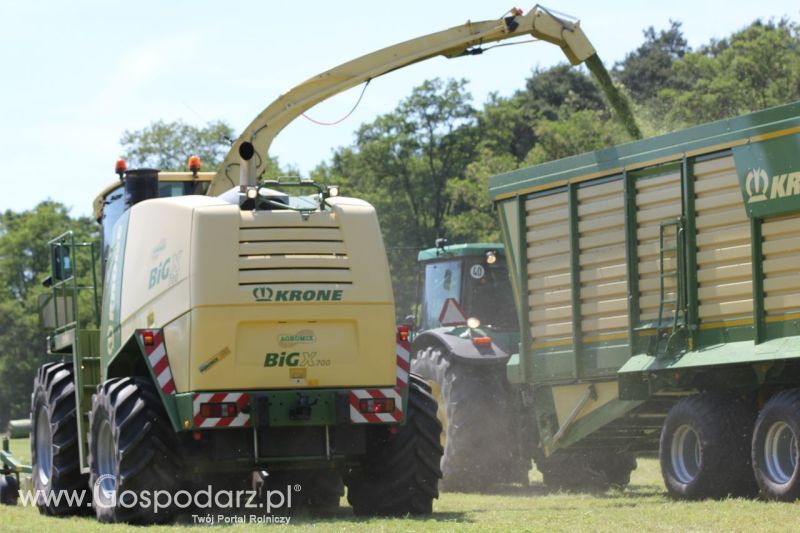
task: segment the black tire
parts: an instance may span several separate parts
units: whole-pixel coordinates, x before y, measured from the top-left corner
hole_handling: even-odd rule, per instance
[[[154,505],[132,505],[134,496],[139,503],[152,498],[156,491],[166,491],[173,495],[180,487],[181,460],[179,443],[156,389],[150,381],[140,377],[113,378],[98,386],[98,392],[93,395],[89,439],[89,458],[95,511],[99,521],[144,524],[169,522],[173,517],[175,507],[156,510]],[[108,499],[111,493],[118,495],[114,500]]]
[[[74,380],[72,365],[65,363],[47,363],[39,368],[33,385],[31,412],[31,451],[33,488],[37,496],[36,505],[42,515],[63,516],[89,513],[90,506],[89,477],[80,473],[78,429]],[[56,498],[58,494],[74,496],[76,499]]]
[[[527,484],[530,461],[516,453],[517,445],[515,426],[510,420],[512,409],[507,381],[505,359],[492,364],[470,365],[445,354],[441,346],[428,346],[418,350],[412,363],[412,371],[438,386],[441,394],[438,416],[443,423],[445,438],[441,468],[443,476],[440,486],[442,490],[464,492],[481,492],[496,484],[517,482]]]
[[[629,484],[631,472],[636,469],[637,465],[635,457],[632,453],[605,449],[596,450],[580,450],[559,452],[546,459],[539,459],[536,464],[543,477],[543,482],[549,489],[576,491],[602,491],[612,488],[622,489]]]
[[[712,498],[716,499],[732,496],[750,497],[758,492],[750,461],[750,443],[752,437],[754,414],[751,408],[741,400],[728,396],[709,393],[702,393],[682,399],[669,411],[662,429],[659,452],[662,475],[668,492],[672,497],[691,500]]]
[[[15,476],[11,475],[0,475],[0,504],[5,505],[10,505],[12,506],[17,505],[19,493],[19,485]]]
[[[764,406],[758,416],[753,434],[752,447],[752,461],[755,478],[763,494],[768,498],[783,501],[793,501],[800,498],[800,467],[798,467],[798,440],[800,440],[800,390],[794,389],[777,393]]]
[[[397,516],[431,514],[433,500],[438,497],[437,485],[441,475],[439,464],[443,452],[440,442],[441,425],[436,416],[437,406],[429,388],[420,377],[410,374],[407,420],[405,425],[397,427],[394,433],[388,428],[373,428],[379,431],[368,443],[367,452],[360,468],[350,470],[345,477],[345,483],[348,489],[347,497],[356,515],[369,516]]]

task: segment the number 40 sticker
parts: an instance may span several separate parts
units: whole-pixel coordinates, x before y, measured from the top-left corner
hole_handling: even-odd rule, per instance
[[[482,279],[485,274],[485,270],[483,266],[484,265],[476,264],[471,267],[470,272],[471,277],[475,279]]]

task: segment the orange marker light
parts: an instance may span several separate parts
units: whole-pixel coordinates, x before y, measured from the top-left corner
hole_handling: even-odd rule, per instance
[[[193,155],[189,157],[187,167],[192,172],[198,172],[201,167],[201,161],[198,155]]]
[[[154,336],[153,332],[149,331],[145,331],[143,334],[143,341],[146,346],[152,346],[154,343]]]
[[[125,161],[125,160],[120,158],[116,161],[115,166],[115,173],[119,174],[124,173],[127,169],[127,165]]]

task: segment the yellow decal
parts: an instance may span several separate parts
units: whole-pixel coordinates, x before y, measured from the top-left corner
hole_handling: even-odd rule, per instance
[[[201,373],[204,373],[214,365],[225,358],[230,355],[231,351],[228,347],[225,347],[199,366],[198,368]]]

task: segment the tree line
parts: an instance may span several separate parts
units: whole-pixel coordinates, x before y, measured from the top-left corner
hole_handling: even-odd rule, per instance
[[[632,140],[614,117],[601,91],[586,70],[565,65],[533,70],[524,87],[505,97],[494,93],[480,108],[474,106],[466,80],[428,80],[416,87],[392,111],[358,127],[353,144],[337,148],[330,160],[320,163],[311,174],[315,180],[342,185],[343,193],[359,196],[376,206],[391,266],[399,317],[414,311],[417,279],[416,251],[432,246],[436,238],[445,237],[451,242],[497,242],[499,238],[488,194],[488,176]],[[725,38],[690,49],[678,21],[661,30],[646,28],[642,44],[610,69],[614,81],[631,99],[639,127],[650,136],[710,121],[727,118],[800,99],[800,25],[788,19],[756,21]],[[37,367],[44,361],[46,332],[39,322],[39,296],[46,290],[40,282],[49,271],[48,239],[71,228],[81,240],[97,240],[99,226],[87,217],[71,217],[65,206],[48,199],[29,211],[0,213],[0,343],[0,428],[10,419],[28,416],[31,381]],[[123,132],[120,143],[130,167],[145,166],[171,170],[182,170],[189,155],[199,152],[206,166],[220,164],[236,134],[223,120],[198,128],[183,123],[158,121],[143,130]],[[270,175],[296,172],[273,159]]]

